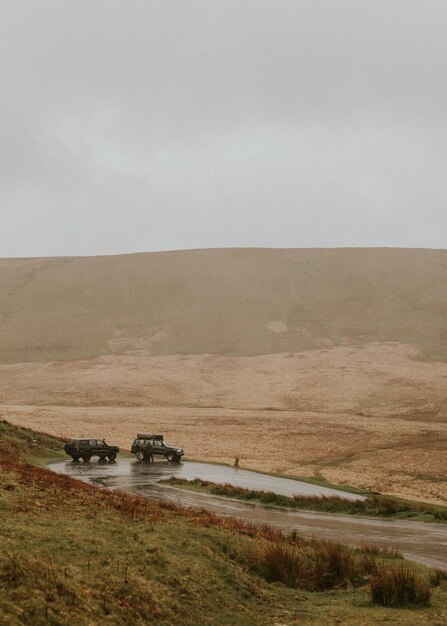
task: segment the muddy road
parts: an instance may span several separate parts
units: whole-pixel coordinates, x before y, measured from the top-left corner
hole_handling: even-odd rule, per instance
[[[294,530],[300,535],[308,537],[314,536],[357,545],[364,543],[374,543],[382,547],[399,549],[406,557],[429,565],[447,569],[447,525],[395,520],[386,520],[375,518],[301,511],[265,507],[261,505],[189,491],[159,484],[159,480],[173,476],[190,479],[197,477],[220,483],[224,482],[252,489],[262,489],[290,496],[295,494],[318,495],[341,495],[351,498],[358,498],[359,496],[290,479],[273,477],[245,470],[211,464],[187,462],[175,464],[159,461],[152,464],[137,464],[134,460],[122,459],[115,463],[76,463],[69,461],[48,465],[51,470],[68,475],[104,488],[115,489],[158,500],[167,500],[188,506],[204,508],[216,514],[244,519],[257,524],[265,523],[287,532]]]

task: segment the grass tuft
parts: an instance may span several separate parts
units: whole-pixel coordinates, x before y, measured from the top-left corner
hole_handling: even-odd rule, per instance
[[[227,484],[220,484],[198,478],[191,480],[172,477],[161,482],[178,487],[203,491],[219,496],[233,497],[245,501],[253,501],[261,503],[267,506],[277,506],[289,508],[347,514],[395,518],[400,519],[414,519],[420,521],[430,521],[447,522],[447,508],[436,505],[402,500],[388,496],[372,495],[362,500],[353,500],[338,496],[307,496],[297,495],[290,497],[267,491],[252,490]]]
[[[374,604],[390,607],[397,607],[415,605],[425,606],[430,603],[431,595],[429,584],[420,576],[416,572],[413,566],[401,563],[389,563],[379,567],[377,571],[370,579],[371,597]]]
[[[248,556],[248,565],[250,570],[257,573],[269,582],[280,582],[289,587],[312,591],[321,591],[339,588],[355,587],[366,583],[368,575],[377,571],[376,561],[374,556],[361,550],[355,551],[343,545],[323,540],[314,540],[308,541],[298,540],[286,542],[263,542],[251,551]]]
[[[263,626],[268,623],[299,623],[303,616],[312,614],[318,624],[326,624],[328,613],[347,623],[375,623],[383,618],[403,626],[425,623],[447,623],[446,586],[442,585],[444,573],[419,568],[426,580],[435,585],[433,607],[414,611],[413,621],[393,621],[395,611],[365,603],[369,577],[376,577],[382,563],[392,563],[396,556],[373,546],[352,548],[320,540],[303,539],[295,531],[286,536],[276,529],[216,515],[199,509],[187,509],[172,503],[163,503],[95,487],[31,464],[25,459],[43,457],[57,447],[55,443],[20,429],[15,436],[13,427],[0,422],[0,616],[0,623],[21,623],[42,626],[73,623],[116,624],[128,625],[144,623],[223,626]]]
[[[404,558],[401,552],[394,548],[384,548],[374,543],[364,543],[361,548],[364,553],[391,559],[402,559]]]
[[[436,587],[447,580],[447,571],[437,568],[433,568],[430,573],[430,584],[432,587]]]

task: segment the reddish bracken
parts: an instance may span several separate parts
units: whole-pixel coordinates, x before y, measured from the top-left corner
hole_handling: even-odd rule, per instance
[[[279,540],[283,537],[279,532],[267,526],[258,527],[248,522],[231,518],[220,517],[202,509],[183,507],[177,504],[166,502],[156,502],[145,498],[114,491],[108,491],[61,474],[57,474],[47,469],[35,466],[17,458],[15,453],[0,444],[0,466],[4,472],[15,474],[19,481],[24,484],[33,485],[40,489],[45,489],[48,496],[53,492],[52,506],[59,508],[70,506],[70,494],[76,493],[77,498],[89,500],[93,497],[96,503],[115,510],[133,519],[145,519],[149,521],[161,520],[169,522],[181,516],[196,525],[232,530],[236,532],[272,540]]]

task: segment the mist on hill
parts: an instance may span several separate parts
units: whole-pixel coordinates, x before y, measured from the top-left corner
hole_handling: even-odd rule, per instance
[[[370,342],[396,342],[417,347],[421,359],[446,361],[447,357],[447,250],[373,249],[216,249],[139,254],[119,256],[21,259],[0,259],[0,362],[5,363],[96,358],[105,355],[157,356],[183,354],[208,354],[238,357],[366,344]]]

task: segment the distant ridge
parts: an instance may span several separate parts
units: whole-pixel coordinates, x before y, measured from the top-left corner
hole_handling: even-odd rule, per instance
[[[375,248],[315,249],[272,249],[253,248],[191,250],[94,257],[68,257],[0,260],[0,363],[81,359],[107,355],[153,356],[181,354],[211,354],[231,356],[248,356],[389,341],[417,346],[423,359],[447,361],[447,250]]]

